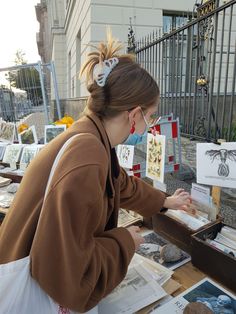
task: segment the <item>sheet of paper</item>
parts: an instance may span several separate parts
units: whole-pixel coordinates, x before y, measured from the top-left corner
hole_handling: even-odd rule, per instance
[[[235,188],[236,184],[236,142],[227,142],[220,145],[205,143],[197,143],[197,183],[199,183],[216,186],[227,187]]]
[[[192,198],[198,201],[207,205],[210,205],[211,201],[210,196],[210,188],[206,187],[203,186],[195,183],[192,183],[191,194]]]
[[[106,297],[100,302],[99,307],[99,313],[106,314],[116,314],[121,313],[126,314],[130,314],[134,313],[144,307],[166,296],[167,294],[163,288],[157,283],[146,269],[140,264],[129,267],[127,274],[124,280]]]

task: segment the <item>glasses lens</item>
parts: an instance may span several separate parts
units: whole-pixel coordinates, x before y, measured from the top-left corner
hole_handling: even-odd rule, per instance
[[[154,126],[158,122],[160,117],[159,118],[158,112],[153,113],[150,117],[149,120],[149,122],[150,126]]]

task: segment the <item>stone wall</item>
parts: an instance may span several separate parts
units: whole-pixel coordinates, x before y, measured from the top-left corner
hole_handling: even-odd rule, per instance
[[[83,111],[86,105],[86,102],[87,98],[75,98],[71,99],[64,99],[60,100],[61,113],[63,117],[66,114],[71,116],[76,120],[78,119],[80,115]],[[51,114],[53,121],[57,120],[58,118],[56,104],[54,100],[51,105]]]

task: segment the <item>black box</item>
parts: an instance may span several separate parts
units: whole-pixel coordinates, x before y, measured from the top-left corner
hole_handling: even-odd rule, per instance
[[[225,224],[218,221],[213,224],[205,229],[195,233],[191,237],[191,250],[192,264],[208,275],[214,278],[229,288],[236,293],[236,258],[217,249],[213,247],[204,240],[208,238],[213,240],[221,229]]]

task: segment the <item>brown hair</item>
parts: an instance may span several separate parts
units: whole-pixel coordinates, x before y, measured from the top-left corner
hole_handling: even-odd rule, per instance
[[[107,43],[100,43],[98,47],[94,47],[98,50],[88,54],[88,59],[83,66],[79,75],[86,74],[86,78],[87,88],[90,94],[87,105],[88,109],[95,113],[101,117],[109,117],[117,115],[120,112],[132,109],[139,105],[145,110],[149,107],[155,104],[159,95],[159,89],[157,83],[147,71],[134,61],[134,56],[129,54],[119,55],[117,52],[123,47],[112,36],[110,32],[108,32]],[[116,56],[119,60],[119,62],[114,68],[108,76],[104,87],[99,87],[93,77],[93,71],[95,64]]]

